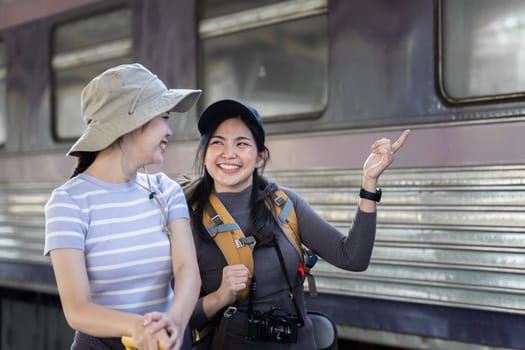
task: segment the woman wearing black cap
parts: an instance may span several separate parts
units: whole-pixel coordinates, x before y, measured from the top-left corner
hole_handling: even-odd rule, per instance
[[[200,177],[186,186],[186,194],[190,208],[202,283],[202,293],[189,325],[199,330],[202,347],[213,349],[317,349],[313,335],[311,322],[306,313],[303,292],[304,275],[301,275],[301,259],[296,248],[276,219],[273,207],[266,201],[276,187],[261,175],[270,153],[265,144],[265,132],[262,120],[255,109],[232,100],[222,100],[211,105],[201,115],[198,125],[201,136],[197,157]],[[402,146],[408,136],[408,130],[393,144],[387,138],[376,141],[372,146],[372,152],[364,164],[364,173],[358,209],[347,237],[313,211],[310,205],[295,192],[287,188],[281,188],[293,204],[302,243],[330,263],[345,270],[364,271],[369,263],[375,235],[376,219],[376,203],[380,198],[377,182],[379,176],[392,162],[394,153]],[[241,238],[253,246],[253,268],[243,263],[227,264],[225,256],[214,239],[219,235],[220,227],[241,231],[247,238]],[[224,220],[228,215],[218,209],[217,199],[233,220]],[[210,228],[209,222],[215,222],[218,226]]]

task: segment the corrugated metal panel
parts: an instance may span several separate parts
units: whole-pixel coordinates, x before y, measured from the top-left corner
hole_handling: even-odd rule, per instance
[[[43,256],[44,234],[44,205],[48,199],[52,189],[57,184],[29,183],[4,183],[0,185],[0,192],[3,199],[0,205],[0,260],[19,261],[43,264],[49,264],[49,258]]]
[[[380,179],[384,197],[378,207],[378,230],[371,265],[366,272],[354,273],[341,270],[321,261],[314,269],[319,290],[323,292],[358,296],[525,314],[525,167],[518,166],[434,169],[390,169]],[[361,178],[361,170],[341,170],[305,173],[277,173],[269,175],[283,185],[293,188],[303,195],[319,213],[345,233],[354,215]]]

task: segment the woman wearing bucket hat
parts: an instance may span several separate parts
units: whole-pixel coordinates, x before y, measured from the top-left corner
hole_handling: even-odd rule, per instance
[[[301,242],[328,262],[340,268],[353,271],[364,271],[369,263],[375,236],[376,218],[376,204],[380,197],[380,191],[376,190],[378,178],[393,161],[393,155],[404,143],[409,133],[407,129],[395,143],[383,138],[372,144],[372,152],[365,162],[360,198],[354,221],[346,236],[318,215],[303,198],[291,189],[279,187],[261,175],[269,156],[269,151],[265,145],[265,133],[263,121],[255,109],[233,100],[221,100],[210,105],[201,115],[198,124],[201,137],[196,160],[199,175],[197,179],[183,186],[191,209],[192,224],[202,282],[202,292],[190,323],[203,349],[317,349],[311,319],[307,316],[303,293],[303,282],[316,256],[301,259],[297,244],[291,240],[293,224],[297,223]],[[218,238],[226,226],[234,236],[239,229],[243,233],[235,242],[236,248],[244,249],[243,243],[256,241],[251,256],[252,270],[243,263],[228,264],[225,246]],[[291,200],[296,219],[289,215],[283,224],[278,223]],[[246,296],[239,299],[241,293]]]
[[[90,81],[83,90],[81,100],[83,118],[87,126],[84,132],[67,153],[78,158],[78,164],[69,181],[54,190],[45,208],[46,222],[45,254],[50,255],[64,312],[68,322],[76,331],[72,349],[122,349],[121,336],[131,336],[140,350],[156,350],[158,342],[166,349],[178,349],[182,346],[184,330],[198,297],[200,282],[186,202],[180,186],[161,172],[150,175],[139,170],[149,164],[162,163],[168,139],[172,133],[167,121],[171,112],[186,113],[199,98],[201,90],[167,89],[164,83],[142,65],[136,63],[116,66],[105,71]],[[155,333],[149,325],[152,316],[156,321]]]

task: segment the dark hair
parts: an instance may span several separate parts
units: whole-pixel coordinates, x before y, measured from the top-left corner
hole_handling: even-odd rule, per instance
[[[72,178],[85,171],[94,161],[98,153],[98,151],[94,152],[90,152],[82,151],[81,152],[77,152],[77,158],[78,156],[77,164],[70,178]]]
[[[264,137],[261,137],[261,130],[254,125],[241,117],[240,119],[244,122],[253,134],[257,149],[258,155],[267,151],[268,155],[259,173],[258,169],[255,169],[252,176],[253,180],[250,203],[250,212],[253,234],[257,242],[256,247],[272,246],[274,243],[274,232],[278,227],[274,219],[274,215],[265,203],[266,197],[264,190],[269,185],[269,181],[262,175],[266,162],[269,158],[269,150],[264,144]],[[210,239],[210,235],[207,232],[202,222],[202,218],[204,210],[209,201],[209,195],[212,194],[214,181],[207,171],[204,162],[209,142],[215,130],[211,130],[201,136],[198,150],[194,164],[198,178],[186,187],[185,192],[189,207],[193,208],[192,213],[192,221],[194,225],[194,229],[205,239]]]

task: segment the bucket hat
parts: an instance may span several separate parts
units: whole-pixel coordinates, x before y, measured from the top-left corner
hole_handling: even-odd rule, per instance
[[[263,121],[256,109],[250,106],[234,100],[228,99],[220,100],[212,104],[205,109],[201,115],[198,122],[198,129],[201,135],[214,130],[221,123],[227,119],[239,116],[256,127],[262,138],[262,142],[264,145],[265,131]]]
[[[167,112],[187,112],[196,102],[200,96],[202,90],[178,89],[168,89],[162,81],[149,70],[139,63],[121,65],[108,69],[91,80],[82,91],[81,98],[81,107],[83,119],[87,128],[66,154],[78,157],[78,152],[91,152],[103,150],[114,142],[120,137],[142,126],[158,115]]]

